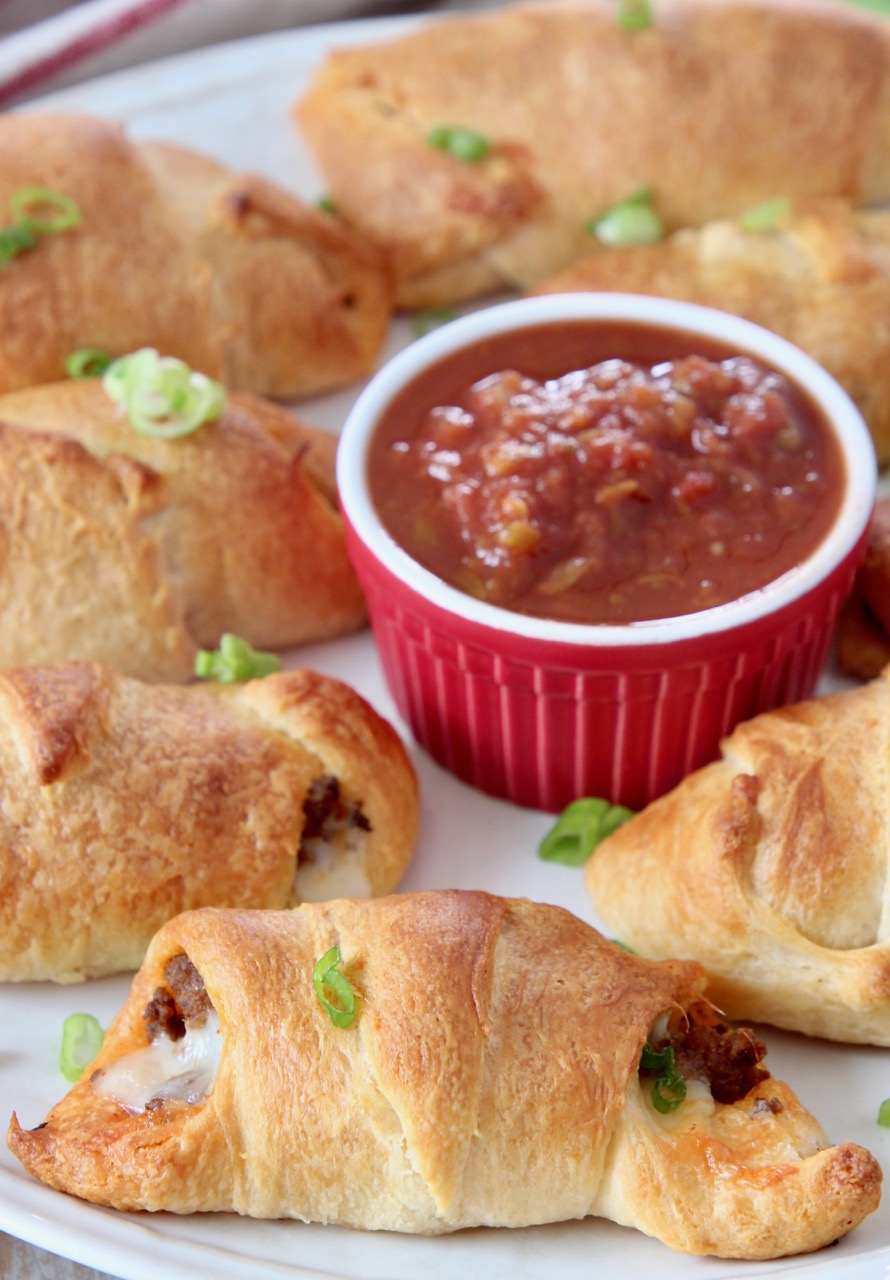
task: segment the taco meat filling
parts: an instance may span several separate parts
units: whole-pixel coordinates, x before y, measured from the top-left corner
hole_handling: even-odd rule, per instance
[[[339,780],[336,776],[326,775],[316,779],[311,786],[304,804],[304,821],[302,840],[304,848],[311,841],[334,841],[340,833],[353,829],[371,832],[371,823],[363,811],[361,801],[353,802],[346,800],[342,795]]]
[[[158,987],[143,1014],[149,1041],[153,1042],[162,1035],[174,1041],[180,1039],[186,1034],[186,1023],[199,1025],[205,1021],[212,1007],[200,974],[187,955],[181,953],[168,961],[163,972],[167,987]]]
[[[766,1054],[766,1046],[748,1028],[731,1026],[720,1019],[718,1012],[707,1001],[695,1001],[685,1010],[673,1010],[667,1021],[666,1033],[649,1041],[657,1053],[669,1046],[673,1049],[675,1070],[686,1080],[699,1080],[708,1083],[715,1102],[729,1104],[742,1100],[759,1084],[770,1077],[770,1073],[761,1063]]]

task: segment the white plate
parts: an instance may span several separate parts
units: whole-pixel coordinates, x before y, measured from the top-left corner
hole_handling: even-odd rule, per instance
[[[463,1280],[467,1277],[525,1277],[529,1280],[617,1280],[627,1276],[677,1280],[786,1275],[867,1280],[890,1276],[890,1201],[839,1246],[780,1264],[744,1264],[686,1258],[633,1231],[599,1220],[523,1230],[479,1230],[431,1240],[276,1222],[257,1222],[226,1215],[127,1215],[101,1210],[51,1191],[26,1176],[5,1147],[0,1156],[0,1229],[73,1260],[134,1280],[155,1280],[160,1275],[245,1280],[284,1276],[354,1278],[358,1280]],[[66,90],[37,105],[88,111],[127,122],[136,136],[173,139],[215,155],[236,168],[252,168],[312,198],[320,190],[287,114],[326,47],[392,35],[408,24],[398,19],[334,25],[224,45]],[[595,923],[578,871],[541,863],[535,850],[551,819],[487,798],[456,782],[416,749],[412,750],[424,797],[420,850],[403,888],[472,887],[556,903]],[[34,985],[0,988],[0,1095],[7,1116],[14,1108],[24,1126],[36,1125],[67,1088],[56,1066],[62,1020],[71,1012],[92,1011],[105,1026],[126,995],[128,980],[116,978],[73,988]],[[885,1161],[890,1157],[890,1132],[876,1126],[877,1106],[890,1092],[890,1062],[885,1051],[834,1046],[766,1031],[772,1073],[789,1081],[835,1141],[855,1139]],[[300,652],[298,661],[349,681],[398,724],[369,636],[365,635]],[[334,430],[338,427],[355,390],[302,407],[307,418]],[[393,331],[391,350],[410,339],[404,322]]]

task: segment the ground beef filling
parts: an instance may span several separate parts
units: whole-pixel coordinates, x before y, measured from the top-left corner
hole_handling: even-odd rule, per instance
[[[174,1040],[181,1039],[186,1033],[186,1023],[202,1024],[212,1008],[202,977],[187,955],[180,953],[169,960],[165,966],[164,973],[166,987],[159,987],[146,1007],[143,1016],[149,1041],[153,1042],[161,1036]]]
[[[363,811],[361,801],[355,802],[345,799],[342,794],[339,780],[336,776],[327,775],[318,778],[312,783],[303,806],[304,818],[302,841],[318,840],[331,841],[344,830],[357,829],[369,832],[373,829],[369,820]]]
[[[729,1104],[742,1100],[760,1083],[769,1078],[770,1073],[761,1063],[766,1054],[766,1047],[747,1027],[735,1028],[720,1020],[713,1007],[703,1001],[697,1001],[686,1010],[673,1013],[668,1021],[667,1034],[651,1047],[659,1052],[669,1045],[673,1050],[676,1070],[685,1079],[695,1079],[707,1082],[715,1102]]]

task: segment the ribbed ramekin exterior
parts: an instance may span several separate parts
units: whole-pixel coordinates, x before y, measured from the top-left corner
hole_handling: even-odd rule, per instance
[[[716,757],[721,739],[739,722],[765,710],[810,696],[825,663],[837,615],[861,557],[861,543],[811,593],[744,627],[681,642],[609,649],[544,642],[493,631],[440,610],[390,573],[348,528],[350,551],[364,590],[385,677],[400,713],[418,741],[444,768],[486,792],[521,805],[556,812],[579,796],[602,796],[637,809],[675,786],[687,773]]]

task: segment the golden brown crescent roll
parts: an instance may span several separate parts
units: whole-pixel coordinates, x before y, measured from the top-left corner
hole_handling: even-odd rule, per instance
[[[417,788],[412,768],[396,732],[357,694],[340,682],[309,671],[290,671],[240,685],[160,686],[127,679],[100,665],[68,663],[12,669],[0,674],[0,980],[74,980],[138,967],[154,930],[179,911],[203,905],[285,909],[303,899],[384,894],[398,883],[413,853],[418,821]]]
[[[842,606],[839,615],[834,639],[835,661],[840,672],[855,678],[868,680],[877,678],[890,662],[890,637],[882,629],[872,613],[858,584],[854,582],[854,587]]]
[[[182,681],[191,677],[196,646],[214,647],[223,632],[234,632],[260,647],[278,649],[355,630],[365,622],[363,598],[348,558],[334,484],[335,439],[303,425],[285,409],[247,393],[229,393],[222,416],[183,438],[167,441],[138,435],[95,380],[56,383],[0,395],[0,666],[75,658],[107,662],[127,674],[150,680]]]
[[[890,637],[890,498],[884,497],[876,502],[868,532],[864,559],[857,574],[857,584],[861,591],[871,614],[886,637]]]
[[[714,222],[700,229],[686,228],[655,244],[594,251],[566,270],[537,286],[535,292],[622,291],[683,299],[729,311],[773,330],[805,350],[837,378],[857,403],[871,431],[880,463],[890,460],[890,232],[890,211],[856,211],[843,201],[823,202],[799,211],[764,231],[750,232],[733,219]]]
[[[634,1226],[685,1252],[763,1258],[816,1249],[846,1233],[878,1205],[881,1174],[877,1160],[857,1145],[833,1146],[787,1086],[773,1080],[758,1062],[765,1049],[748,1033],[722,1025],[698,995],[702,973],[691,963],[652,964],[630,956],[562,909],[472,892],[433,891],[364,902],[343,900],[284,913],[206,910],[179,916],[158,933],[94,1064],[40,1127],[24,1132],[13,1117],[9,1145],[30,1172],[57,1188],[114,1208],[190,1212],[216,1210],[406,1232],[439,1233],[471,1226],[516,1226],[596,1215]],[[332,947],[340,948],[339,972],[351,986],[357,1009],[352,1025],[337,1028],[312,989],[315,964]],[[639,1067],[646,1041],[673,1048],[675,1069],[688,1072],[686,1101],[665,1115],[652,1104],[653,1089],[665,1096],[664,1082]]]
[[[739,726],[722,744],[723,758],[690,775],[672,792],[657,800],[601,844],[586,865],[586,882],[599,915],[632,949],[648,957],[694,956],[707,970],[710,995],[729,1017],[751,1019],[835,1040],[890,1045],[890,880],[888,865],[890,813],[885,782],[889,727],[888,677],[853,689],[763,714]]]
[[[841,672],[863,679],[875,679],[890,662],[890,498],[882,498],[876,503],[868,532],[864,560],[858,571],[852,592],[844,604],[839,617],[836,636],[836,661]]]
[[[843,197],[862,205],[890,197],[890,22],[853,6],[824,0],[653,0],[653,23],[642,31],[622,29],[614,0],[565,0],[558,3],[511,6],[489,14],[452,17],[390,42],[332,52],[296,108],[296,119],[343,217],[393,257],[399,303],[410,307],[449,302],[506,286],[527,287],[575,259],[590,247],[590,220],[646,187],[670,229],[737,214],[767,197]],[[429,145],[428,133],[443,126],[480,132],[491,145],[488,155],[472,163]]]
[[[260,176],[232,174],[211,158],[171,145],[128,140],[119,125],[77,114],[0,114],[0,225],[10,224],[9,198],[23,189],[49,188],[75,200],[82,215],[78,228],[39,238],[36,247],[9,260],[0,272],[0,391],[63,378],[66,356],[80,348],[100,348],[115,356],[150,345],[231,386],[283,399],[297,398],[353,379],[370,371],[385,334],[391,308],[391,284],[377,254],[335,218],[305,204]]]

